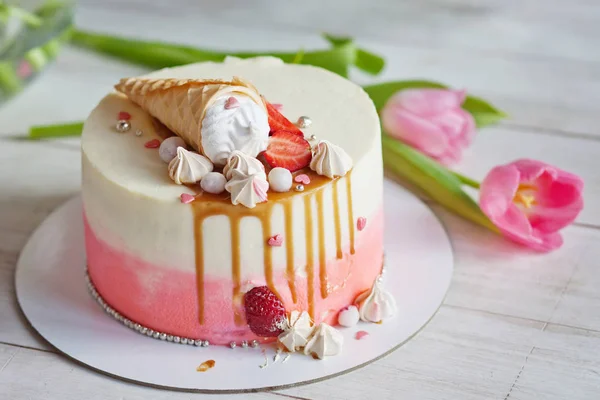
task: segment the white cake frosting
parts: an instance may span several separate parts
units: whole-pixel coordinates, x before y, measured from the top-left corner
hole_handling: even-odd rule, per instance
[[[157,150],[144,148],[144,142],[153,139],[162,139],[151,117],[121,94],[113,93],[104,98],[86,121],[82,138],[83,198],[87,221],[99,239],[167,269],[193,272],[196,268],[193,208],[180,202],[181,193],[195,194],[194,190],[173,183]],[[304,65],[286,64],[270,57],[246,60],[229,59],[224,63],[207,62],[166,69],[147,75],[153,78],[167,78],[230,79],[237,75],[252,83],[269,102],[283,104],[286,116],[293,121],[304,114],[313,120],[310,133],[343,149],[352,160],[352,208],[355,217],[369,217],[380,209],[382,202],[382,175],[380,129],[378,115],[368,95],[357,85],[339,76],[319,68]],[[202,226],[205,248],[219,248],[224,250],[204,253],[206,275],[227,277],[231,275],[230,226],[224,222],[226,217],[217,215],[206,218]],[[244,271],[250,276],[264,274],[263,249],[266,245],[260,224],[255,218],[245,217],[240,222],[244,233],[239,242],[240,254],[244,261]],[[323,189],[325,249],[328,258],[336,254],[333,202],[338,201],[340,215],[348,215],[346,176],[341,178],[336,200],[331,186]],[[293,234],[295,238],[305,238],[305,204],[300,196],[292,201]],[[134,128],[143,131],[143,136],[116,133],[113,128],[118,113],[125,110],[132,115],[131,122]],[[275,205],[269,225],[274,233],[285,233],[285,219],[282,205]],[[272,248],[273,266],[285,268],[286,250],[283,246]],[[298,239],[295,245],[295,258],[299,266],[306,264],[306,242]],[[350,227],[347,218],[340,220],[343,242],[347,243]],[[148,225],[140,221],[151,221],[158,229],[148,229]],[[312,207],[313,219],[317,219],[317,207]],[[318,263],[318,252],[314,252],[314,264]],[[265,130],[264,119],[257,127]]]

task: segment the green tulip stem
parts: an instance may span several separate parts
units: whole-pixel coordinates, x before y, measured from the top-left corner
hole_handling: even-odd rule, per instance
[[[41,139],[54,138],[74,136],[80,136],[83,129],[83,122],[74,122],[72,123],[65,123],[53,125],[42,125],[34,126],[30,127],[29,132],[28,138],[36,140]]]

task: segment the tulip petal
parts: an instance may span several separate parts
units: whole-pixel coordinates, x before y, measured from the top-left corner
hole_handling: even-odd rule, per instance
[[[520,180],[520,175],[518,169],[512,165],[496,166],[490,171],[481,184],[480,193],[480,205],[484,213],[493,221],[506,213],[511,205],[518,188]]]
[[[463,102],[465,97],[464,91],[458,91],[443,89],[422,88],[424,89],[416,89],[404,90],[393,96],[391,100],[392,102],[420,116],[427,117],[434,116],[449,110],[459,108]]]
[[[549,233],[558,231],[573,222],[583,208],[583,203],[582,192],[583,182],[580,178],[568,173],[563,175],[563,171],[558,170],[556,181],[551,174],[546,171],[534,182],[537,188],[536,199],[537,204],[532,208],[529,218],[533,227],[543,232]]]
[[[464,120],[463,115],[458,113],[454,110],[449,110],[441,114],[431,117],[429,120],[441,129],[447,134],[451,141],[454,139],[459,138],[463,131],[465,121]]]
[[[442,130],[430,122],[402,109],[385,108],[382,113],[382,123],[386,132],[392,136],[403,141],[413,147],[430,156],[435,157],[442,154],[448,146],[448,137],[444,134]]]
[[[504,236],[515,242],[526,246],[537,251],[547,252],[555,249],[561,246],[563,242],[562,237],[559,233],[555,232],[549,233],[542,232],[537,229],[533,229],[526,215],[515,205],[511,204],[504,215],[497,217],[491,220],[499,229]]]
[[[526,159],[515,160],[512,164],[519,170],[521,174],[521,182],[532,182],[539,178],[544,171],[551,173],[556,169],[545,163],[536,160]]]

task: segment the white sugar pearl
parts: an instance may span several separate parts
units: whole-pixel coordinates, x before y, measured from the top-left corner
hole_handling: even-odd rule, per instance
[[[225,185],[227,181],[224,175],[220,173],[216,172],[210,172],[203,177],[200,183],[201,188],[206,192],[214,194],[222,193],[225,189]]]
[[[345,327],[353,327],[358,323],[359,319],[359,312],[356,306],[352,305],[339,312],[338,319],[338,324]]]
[[[292,186],[292,181],[293,181],[291,172],[285,168],[275,167],[269,173],[268,178],[270,187],[273,191],[280,192],[286,192],[290,190]]]
[[[182,147],[186,148],[186,144],[185,144],[184,140],[177,136],[173,136],[166,139],[162,142],[159,148],[159,156],[165,163],[169,163],[177,154],[177,148]]]

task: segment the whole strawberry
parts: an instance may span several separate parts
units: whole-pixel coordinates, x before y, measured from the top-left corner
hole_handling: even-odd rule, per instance
[[[286,311],[280,299],[266,286],[255,287],[246,293],[244,297],[244,303],[247,322],[252,332],[259,336],[266,337],[276,337],[283,332],[287,325]]]

